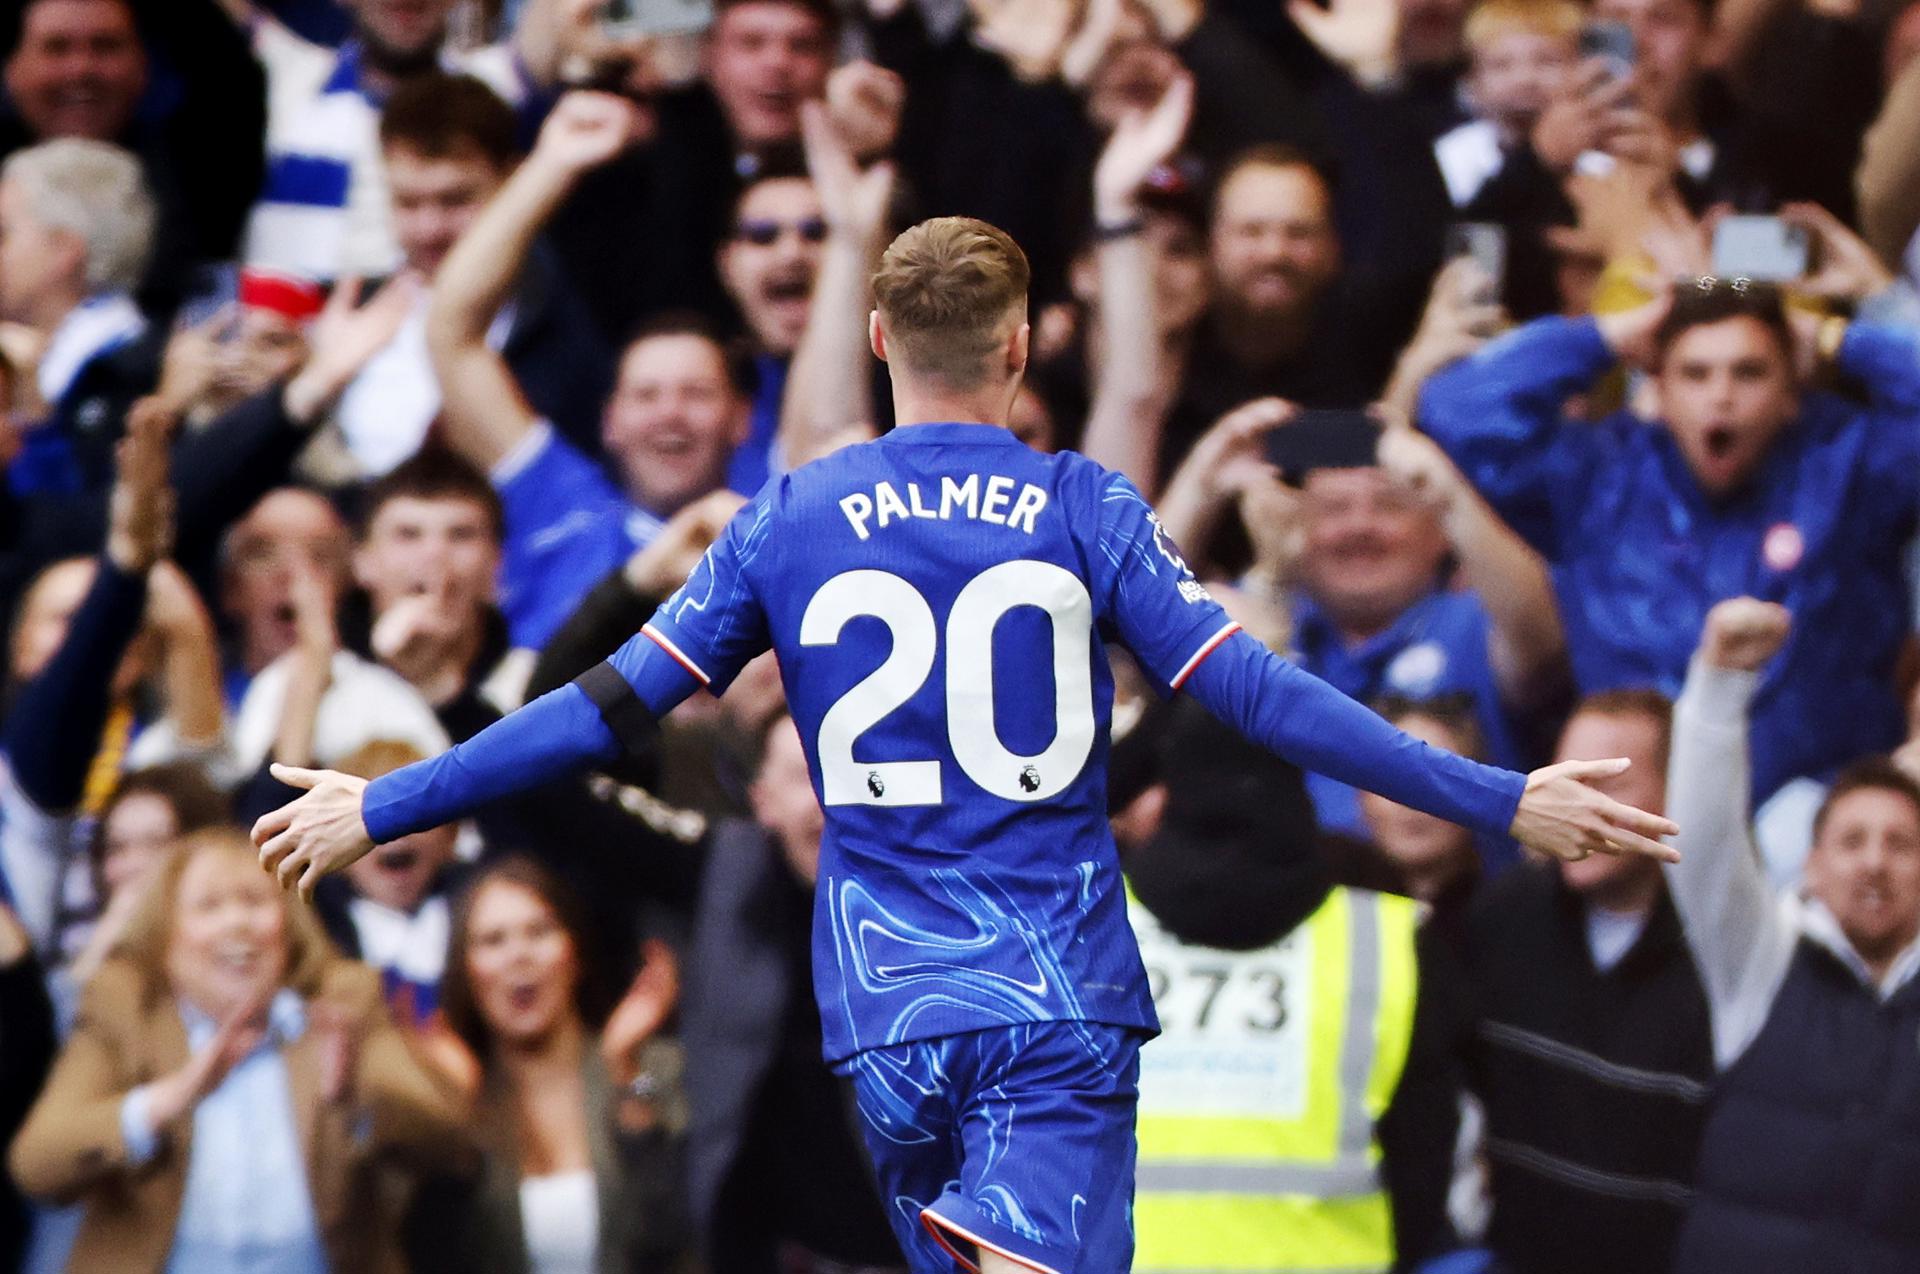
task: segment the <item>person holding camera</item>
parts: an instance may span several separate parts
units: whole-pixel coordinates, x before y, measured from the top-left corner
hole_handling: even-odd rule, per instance
[[[1222,517],[1235,503],[1253,550],[1253,562],[1237,582],[1246,610],[1266,611],[1263,638],[1354,698],[1368,703],[1390,694],[1417,701],[1464,694],[1495,762],[1521,765],[1530,758],[1525,717],[1546,704],[1565,683],[1564,644],[1544,564],[1487,507],[1433,443],[1401,425],[1383,429],[1364,413],[1306,413],[1279,399],[1261,399],[1228,413],[1203,437],[1168,486],[1158,512],[1170,535],[1204,563]],[[1323,826],[1364,838],[1367,834],[1354,790],[1311,773],[1306,778]],[[1450,559],[1463,589],[1446,586]]]

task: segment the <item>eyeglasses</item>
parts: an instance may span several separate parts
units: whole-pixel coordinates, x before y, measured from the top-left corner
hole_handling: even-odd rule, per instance
[[[788,230],[795,231],[806,243],[815,244],[825,241],[829,229],[821,217],[812,217],[794,221],[783,221],[772,219],[740,220],[735,229],[735,236],[757,246],[771,246]]]

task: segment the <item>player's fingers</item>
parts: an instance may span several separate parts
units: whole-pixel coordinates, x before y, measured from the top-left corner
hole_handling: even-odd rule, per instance
[[[309,864],[304,872],[300,875],[297,886],[298,894],[303,902],[309,904],[313,902],[315,889],[324,874],[317,861]]]
[[[1606,833],[1603,852],[1614,854],[1637,854],[1668,862],[1677,862],[1681,859],[1677,850],[1657,840],[1620,828],[1616,828]]]
[[[288,854],[298,847],[299,838],[291,829],[280,832],[262,844],[259,857],[262,866],[269,871],[277,872]]]
[[[275,763],[270,766],[271,776],[286,785],[310,790],[319,784],[326,775],[328,771],[302,768]]]
[[[290,889],[294,887],[310,858],[309,851],[304,847],[295,847],[279,862],[274,874],[282,889]]]
[[[1289,18],[1297,25],[1310,34],[1325,24],[1325,12],[1309,0],[1287,0],[1286,6]]]
[[[1542,772],[1546,778],[1569,778],[1582,782],[1611,777],[1624,773],[1631,767],[1631,761],[1627,758],[1611,758],[1599,760],[1571,760],[1548,767]]]
[[[1644,835],[1656,837],[1673,835],[1679,831],[1678,825],[1666,818],[1608,798],[1602,808],[1602,816],[1614,827],[1624,828]]]
[[[284,806],[260,816],[253,826],[251,837],[254,844],[263,849],[275,837],[289,828],[292,821],[291,806]]]

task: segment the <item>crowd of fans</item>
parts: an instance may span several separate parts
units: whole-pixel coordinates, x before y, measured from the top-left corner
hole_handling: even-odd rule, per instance
[[[1610,793],[1680,824],[1678,866],[1628,856],[1554,865],[1261,754],[1191,704],[1123,690],[1113,755],[1113,821],[1166,1034],[1144,1054],[1137,1269],[1740,1272],[1920,1270],[1920,663],[1912,636],[1920,507],[1920,3],[1862,0],[745,0],[640,7],[643,32],[598,0],[8,0],[0,26],[0,605],[10,617],[0,767],[0,1265],[36,1271],[534,1271],[882,1274],[903,1267],[842,1081],[823,1064],[808,940],[823,818],[770,661],[668,720],[659,749],[378,849],[307,904],[277,891],[240,829],[287,798],[273,762],[377,776],[456,742],[605,658],[676,588],[735,510],[772,478],[892,426],[884,370],[868,346],[869,272],[892,233],[925,215],[976,215],[1012,232],[1033,264],[1032,361],[1013,427],[1034,448],[1079,450],[1135,480],[1193,567],[1251,633],[1422,739],[1513,768],[1623,755]],[[1805,255],[1784,271],[1731,254],[1748,217]]]

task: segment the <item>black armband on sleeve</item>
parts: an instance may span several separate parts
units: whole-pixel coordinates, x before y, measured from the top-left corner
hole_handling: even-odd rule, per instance
[[[625,750],[635,758],[649,758],[654,755],[659,731],[658,721],[627,680],[610,662],[601,661],[573,681],[596,707],[605,723]]]

